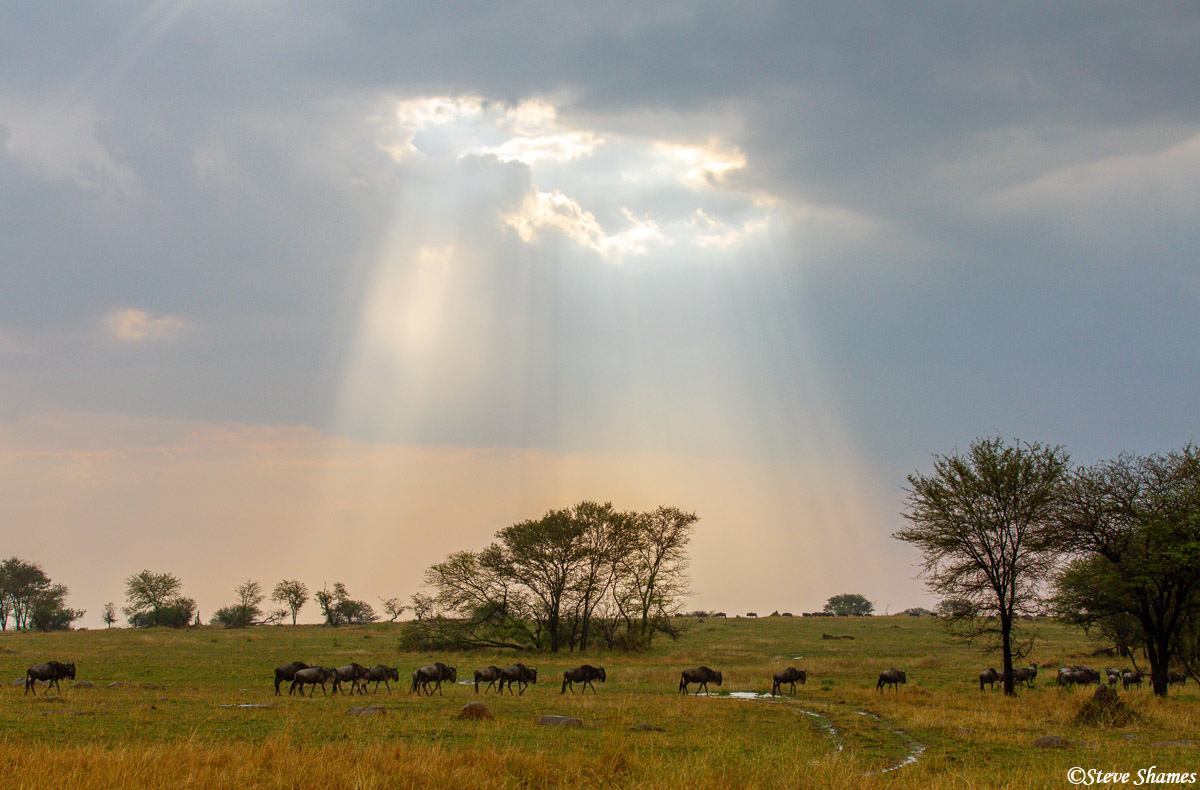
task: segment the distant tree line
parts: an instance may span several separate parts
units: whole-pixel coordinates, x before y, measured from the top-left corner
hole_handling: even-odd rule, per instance
[[[661,507],[649,512],[617,511],[612,504],[586,501],[499,530],[493,543],[480,551],[458,551],[428,569],[424,579],[429,592],[413,595],[412,603],[415,619],[406,626],[405,642],[416,649],[481,647],[583,651],[591,647],[637,650],[649,647],[656,634],[678,637],[681,627],[672,621],[689,591],[687,547],[698,516],[673,507]]]

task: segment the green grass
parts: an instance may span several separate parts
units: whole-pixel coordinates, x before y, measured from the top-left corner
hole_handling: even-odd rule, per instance
[[[837,620],[789,618],[710,620],[693,625],[679,642],[664,641],[647,654],[524,655],[502,652],[426,655],[399,651],[399,625],[331,628],[313,626],[140,631],[126,630],[0,635],[0,758],[0,787],[35,787],[50,765],[63,770],[62,786],[121,787],[233,786],[246,787],[379,787],[410,786],[556,787],[1063,786],[1071,766],[1124,770],[1194,771],[1200,749],[1155,743],[1190,739],[1200,734],[1200,698],[1192,685],[1162,701],[1145,690],[1122,693],[1141,721],[1121,729],[1076,726],[1072,718],[1091,690],[1056,690],[1052,673],[1059,664],[1103,665],[1079,631],[1051,623],[1027,624],[1040,632],[1033,658],[1045,668],[1036,687],[1013,698],[978,690],[977,673],[998,659],[949,639],[929,618],[881,617]],[[401,683],[388,694],[302,698],[273,695],[273,668],[293,660],[335,666],[348,663],[400,665]],[[406,680],[414,667],[440,660],[459,666],[460,681],[487,664],[507,665],[518,660],[539,669],[539,682],[522,696],[478,695],[467,685],[446,686],[442,696],[409,695]],[[808,683],[786,701],[679,695],[679,670],[701,664],[724,671],[723,692],[769,692],[772,673],[790,664],[809,671]],[[31,696],[12,683],[29,665],[51,659],[77,662],[78,677],[97,687]],[[562,670],[586,662],[605,665],[609,677],[598,695],[559,695]],[[896,692],[875,691],[877,672],[892,667],[907,670],[909,683]],[[455,717],[463,704],[477,698],[490,706],[494,721],[462,721]],[[576,715],[589,725],[579,730],[537,726],[538,714]],[[1066,750],[1035,749],[1032,742],[1042,734],[1061,734],[1073,742]],[[348,707],[381,704],[386,714],[370,718],[346,715]],[[631,732],[639,722],[662,727],[664,732]],[[821,633],[854,636],[853,640],[824,640]],[[923,747],[916,762],[891,769]],[[272,705],[258,708],[222,707],[247,703]]]

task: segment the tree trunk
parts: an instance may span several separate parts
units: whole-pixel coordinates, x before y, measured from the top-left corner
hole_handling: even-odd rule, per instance
[[[1001,616],[1002,667],[1003,691],[1006,696],[1015,696],[1015,680],[1013,668],[1011,641],[1012,621],[1011,616],[1005,617]]]
[[[1169,658],[1170,654],[1169,647],[1169,637],[1158,635],[1147,643],[1147,651],[1150,663],[1152,688],[1156,696],[1164,697],[1168,695],[1169,684],[1168,680]]]

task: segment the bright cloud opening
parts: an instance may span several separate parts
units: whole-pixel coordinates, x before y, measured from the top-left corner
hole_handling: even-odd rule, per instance
[[[514,103],[493,102],[477,96],[410,98],[395,105],[380,144],[401,167],[423,168],[423,178],[445,184],[461,182],[463,172],[472,168],[472,179],[483,168],[471,163],[488,162],[524,167],[527,182],[506,206],[498,199],[494,211],[500,227],[513,231],[526,244],[537,245],[550,235],[563,238],[613,264],[674,248],[730,251],[768,229],[780,209],[775,200],[738,192],[730,187],[731,175],[747,166],[746,155],[736,146],[715,138],[693,143],[573,126],[549,101],[535,99]],[[499,181],[493,184],[474,183],[475,193],[509,195],[512,183]],[[513,178],[514,170],[497,167],[491,171],[497,179]]]
[[[137,308],[111,312],[105,319],[105,325],[111,336],[119,340],[129,342],[163,342],[175,339],[184,328],[186,322],[175,316],[148,313]]]

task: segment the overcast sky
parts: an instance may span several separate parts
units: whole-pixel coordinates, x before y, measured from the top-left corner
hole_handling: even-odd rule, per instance
[[[833,593],[864,592],[882,609],[928,604],[909,547],[896,543],[905,476],[982,435],[1065,445],[1076,461],[1170,450],[1195,439],[1200,341],[1200,6],[1193,2],[1087,4],[1046,2],[972,3],[312,3],[116,1],[12,4],[0,19],[0,553],[40,562],[97,626],[102,603],[123,600],[123,578],[146,568],[176,572],[207,618],[244,578],[346,584],[367,601],[415,593],[423,569],[455,549],[481,547],[503,526],[588,498],[638,510],[666,503],[699,513],[693,556],[694,606],[730,610],[816,610]]]

